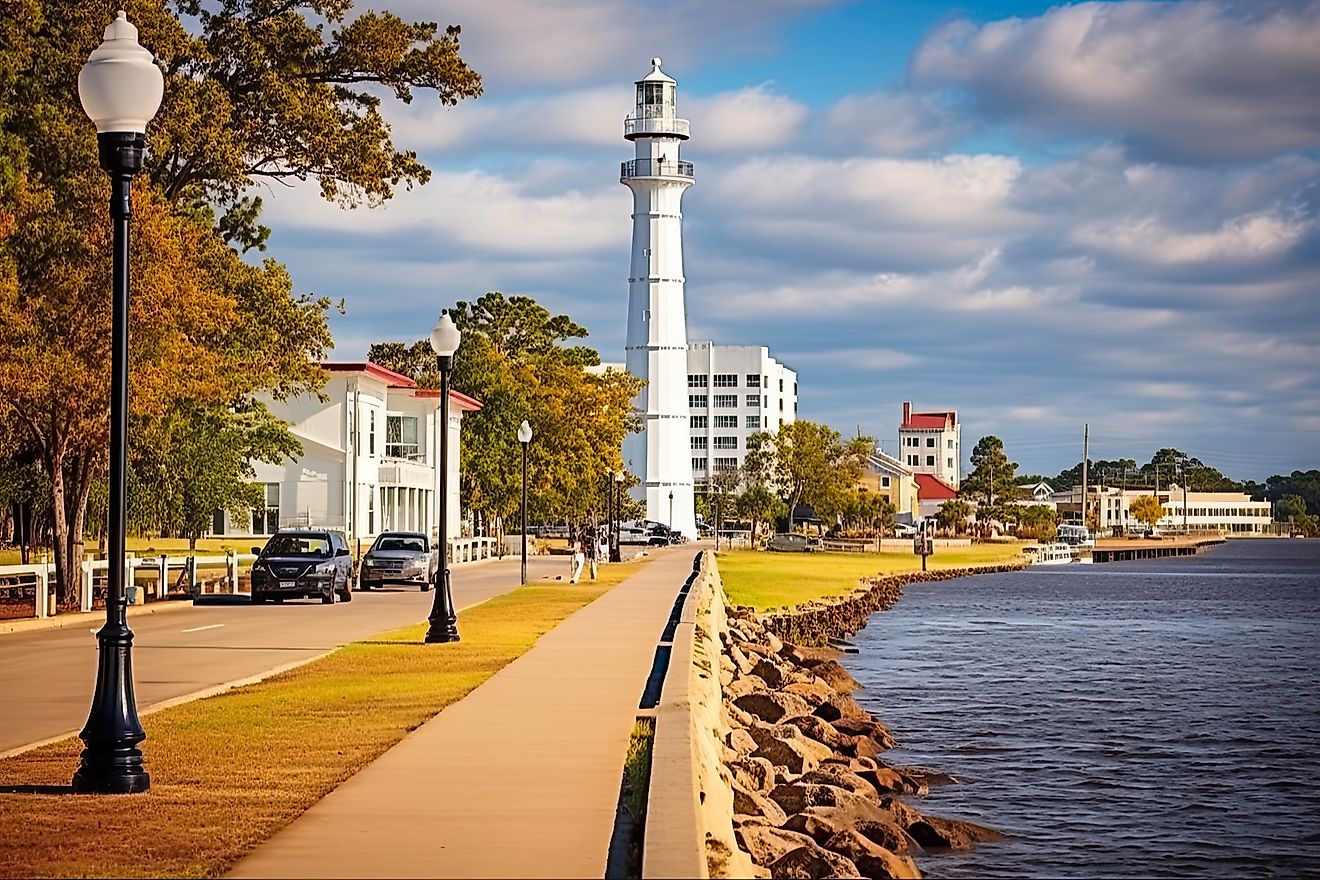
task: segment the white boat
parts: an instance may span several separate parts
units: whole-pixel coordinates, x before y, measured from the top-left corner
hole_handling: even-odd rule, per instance
[[[1049,543],[1051,544],[1031,545],[1023,548],[1023,552],[1028,556],[1030,565],[1058,565],[1074,563],[1079,560],[1073,547],[1065,543]]]

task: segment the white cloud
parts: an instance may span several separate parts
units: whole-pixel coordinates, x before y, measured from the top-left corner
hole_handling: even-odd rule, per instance
[[[968,92],[979,109],[996,118],[1024,122],[1048,131],[1068,131],[1121,136],[1140,153],[1200,162],[1249,158],[1320,147],[1320,3],[1308,0],[1293,4],[1094,2],[1057,6],[1034,18],[1011,18],[978,25],[962,19],[936,28],[916,51],[912,63],[913,80],[925,86],[956,86]]]
[[[844,96],[824,112],[821,122],[823,138],[839,150],[856,153],[872,153],[884,155],[905,155],[949,146],[970,129],[967,121],[958,119],[928,96],[892,93],[870,93]]]
[[[758,152],[783,146],[796,137],[809,115],[808,107],[775,92],[769,86],[763,85],[721,93],[706,97],[692,97],[686,100],[680,95],[680,113],[691,118],[693,136],[698,141],[701,152],[753,150]]]
[[[1216,228],[1204,231],[1176,231],[1168,228],[1157,218],[1149,217],[1138,220],[1127,220],[1114,224],[1088,224],[1078,227],[1073,236],[1080,245],[1137,263],[1160,266],[1257,263],[1279,259],[1301,240],[1312,224],[1300,218],[1286,218],[1275,210],[1226,219]]]

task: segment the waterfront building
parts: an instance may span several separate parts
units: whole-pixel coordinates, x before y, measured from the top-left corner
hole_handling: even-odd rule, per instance
[[[881,493],[888,497],[895,510],[894,521],[910,524],[920,516],[919,486],[915,474],[898,459],[885,453],[878,447],[868,456],[860,487],[865,491]]]
[[[693,164],[680,159],[680,144],[689,138],[689,121],[676,116],[676,82],[661,70],[661,59],[653,58],[651,71],[636,83],[636,108],[624,120],[624,137],[635,145],[635,157],[621,164],[620,179],[633,193],[633,223],[626,346],[626,370],[647,382],[634,403],[643,420],[643,431],[625,438],[623,455],[627,467],[641,480],[636,495],[645,505],[647,519],[664,523],[690,537],[696,537],[696,530],[689,434],[684,264],[682,251],[681,208],[682,195],[693,182]]]
[[[899,430],[899,455],[903,464],[919,474],[931,475],[956,490],[960,484],[961,443],[956,411],[913,412],[911,402],[903,402],[902,421]]]
[[[1243,492],[1204,492],[1188,491],[1186,525],[1190,531],[1215,531],[1233,534],[1258,534],[1268,532],[1273,515],[1269,501],[1254,501]],[[1144,529],[1145,525],[1131,515],[1130,505],[1138,497],[1155,494],[1149,489],[1098,485],[1088,486],[1088,507],[1097,517],[1100,534],[1122,533]],[[1180,531],[1184,526],[1182,488],[1169,485],[1156,494],[1166,513],[1156,525],[1161,530]],[[1055,493],[1052,498],[1063,522],[1081,523],[1081,488],[1075,488]]]
[[[266,401],[270,411],[289,424],[291,433],[303,446],[297,459],[278,465],[254,461],[255,480],[264,486],[265,505],[245,516],[217,510],[212,530],[218,535],[268,536],[283,526],[317,526],[342,530],[351,541],[371,541],[379,531],[394,529],[432,532],[439,522],[437,501],[440,424],[440,391],[417,388],[413,380],[373,363],[324,363],[329,378],[320,395],[304,394],[285,401]],[[460,427],[464,415],[482,409],[480,401],[451,390],[449,412],[448,521],[451,540],[460,535],[459,474]]]
[[[918,486],[919,500],[919,516],[923,518],[934,517],[943,503],[957,498],[959,493],[957,488],[932,474],[916,472],[913,476]]]
[[[740,470],[745,460],[748,436],[764,430],[774,434],[783,425],[795,420],[797,411],[797,374],[772,357],[765,346],[717,345],[708,341],[691,343],[688,349],[686,378],[691,470],[697,486],[703,490],[713,474]]]

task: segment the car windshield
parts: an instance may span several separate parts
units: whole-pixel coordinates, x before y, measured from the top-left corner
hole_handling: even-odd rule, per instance
[[[373,549],[383,551],[406,551],[420,553],[426,552],[424,539],[417,537],[387,536],[379,539]]]
[[[325,535],[278,534],[270,539],[264,550],[264,555],[269,556],[292,557],[315,557],[324,558],[330,556],[330,542]]]

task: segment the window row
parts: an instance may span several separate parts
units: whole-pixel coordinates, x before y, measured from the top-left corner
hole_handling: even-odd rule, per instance
[[[738,438],[735,436],[717,436],[713,438],[713,448],[723,450],[736,450],[738,447]],[[690,437],[690,447],[695,450],[703,450],[708,448],[708,438],[704,435],[694,435]]]

